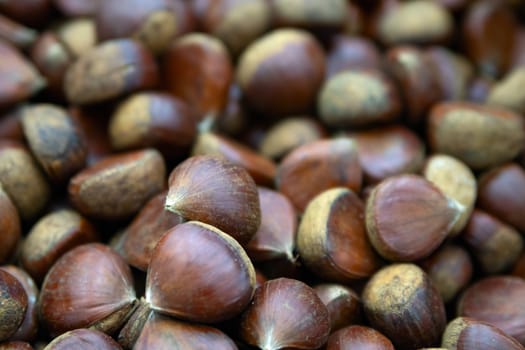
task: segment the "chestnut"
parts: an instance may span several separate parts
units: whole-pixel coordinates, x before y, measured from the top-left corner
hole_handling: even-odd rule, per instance
[[[320,298],[327,307],[329,313],[331,328],[331,333],[349,325],[360,323],[362,315],[361,309],[362,307],[360,298],[355,291],[348,287],[340,284],[327,283],[314,286],[314,289]]]
[[[368,198],[366,208],[366,225],[368,237],[376,251],[384,258],[393,261],[414,261],[430,255],[445,239],[458,218],[461,209],[455,201],[446,197],[440,190],[422,177],[415,175],[399,175],[385,179],[374,188]]]
[[[7,193],[4,190],[0,183],[0,264],[6,262],[14,256],[21,237],[21,227],[20,218],[17,210]]]
[[[158,74],[156,62],[148,49],[139,43],[130,39],[117,39],[100,44],[78,58],[67,70],[64,79],[64,91],[69,102],[78,105],[91,104],[110,100],[139,89],[153,88],[157,84]]]
[[[149,198],[161,191],[165,185],[165,166],[164,161],[160,153],[153,148],[112,155],[85,169],[78,173],[70,180],[68,188],[69,198],[75,207],[84,215],[109,220],[115,220],[125,218],[137,212]]]
[[[444,304],[439,293],[425,272],[414,264],[392,264],[376,272],[368,282],[362,294],[362,299],[365,313],[372,327],[384,334],[392,341],[395,346],[401,349],[415,349],[422,347],[435,345],[439,340],[446,325],[446,318]]]
[[[366,38],[358,36],[350,36],[338,34],[331,39],[326,59],[326,77],[329,78],[343,71],[350,70],[371,70],[381,68],[381,56],[379,50],[373,42]]]
[[[214,226],[230,235],[243,244],[248,242],[259,228],[261,215],[257,189],[254,181],[244,169],[230,162],[216,156],[193,156],[180,163],[171,173],[169,177],[169,189],[165,203],[165,208],[187,219],[201,221]]]
[[[475,170],[491,167],[510,160],[521,152],[525,143],[525,131],[523,118],[519,115],[503,108],[465,102],[445,102],[435,105],[431,110],[428,121],[428,136],[430,145],[434,152],[449,154],[461,160]]]
[[[342,350],[346,349],[359,350],[394,350],[394,346],[390,340],[378,331],[372,328],[357,325],[353,325],[344,328],[330,335],[326,346],[326,350]]]
[[[0,342],[4,341],[13,336],[23,321],[25,316],[28,304],[28,297],[22,285],[14,276],[2,269],[0,269],[0,297],[1,301],[0,306]]]
[[[90,350],[122,350],[121,346],[109,336],[97,330],[83,329],[76,329],[67,332],[54,339],[43,350],[65,350],[69,349]]]
[[[364,216],[364,206],[361,200],[355,193],[348,189],[339,187],[325,191],[313,198],[308,205],[303,214],[297,234],[297,250],[302,260],[310,270],[324,279],[333,281],[348,282],[352,280],[371,276],[380,267],[380,262],[367,237]]]
[[[488,96],[486,102],[491,105],[502,106],[522,114],[525,112],[525,96],[519,87],[522,86],[525,81],[525,68],[517,68],[510,73],[494,86]]]
[[[269,280],[256,290],[253,300],[241,317],[240,326],[240,334],[242,339],[249,344],[265,350],[275,350],[285,348],[316,349],[325,344],[329,335],[330,329],[329,315],[326,307],[311,287],[297,280],[285,278]]]
[[[309,201],[314,197],[325,190],[336,187],[346,187],[356,192],[360,190],[362,179],[362,174],[355,141],[346,137],[315,141],[301,146],[293,150],[281,162],[276,173],[276,187],[290,199],[299,212],[304,211]]]
[[[91,18],[74,18],[61,23],[55,30],[56,35],[60,42],[73,58],[78,58],[96,46],[97,40],[94,20]]]
[[[268,116],[284,116],[305,113],[313,108],[317,93],[322,83],[325,70],[325,60],[324,53],[320,45],[313,36],[304,31],[296,29],[277,29],[261,37],[248,46],[241,55],[237,67],[237,79],[247,103],[258,112]]]
[[[41,217],[31,229],[22,244],[20,255],[20,262],[24,269],[39,283],[43,280],[46,274],[53,264],[66,252],[82,244],[94,242],[99,239],[94,227],[88,221],[75,211],[68,209],[60,209]]]
[[[468,287],[464,292],[458,302],[457,307],[457,315],[473,318],[487,323],[499,328],[508,335],[517,339],[521,344],[525,344],[525,310],[517,305],[523,305],[525,297],[525,280],[517,277],[501,275],[499,276],[489,277],[482,279]]]

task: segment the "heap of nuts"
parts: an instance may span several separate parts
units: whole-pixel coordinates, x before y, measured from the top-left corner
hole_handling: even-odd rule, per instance
[[[370,349],[525,350],[525,2],[510,0],[0,0],[0,349],[264,349]]]

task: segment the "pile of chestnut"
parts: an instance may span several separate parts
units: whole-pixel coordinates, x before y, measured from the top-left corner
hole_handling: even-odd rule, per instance
[[[230,349],[525,350],[525,2],[503,0],[0,0],[0,350],[17,349],[198,349]]]

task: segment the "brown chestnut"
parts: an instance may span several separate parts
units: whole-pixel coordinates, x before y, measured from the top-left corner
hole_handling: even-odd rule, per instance
[[[326,346],[326,350],[344,350],[348,349],[357,350],[394,350],[394,346],[390,340],[378,331],[372,328],[356,325],[346,327],[330,335]]]
[[[332,38],[327,55],[326,66],[326,77],[329,78],[343,71],[350,70],[371,70],[381,68],[381,58],[379,50],[372,41],[363,37],[338,34]]]
[[[18,328],[22,323],[26,314],[28,303],[28,297],[22,285],[14,276],[2,269],[0,269],[0,338],[0,342],[5,341],[15,334]]]
[[[243,314],[240,325],[240,335],[245,342],[265,350],[274,350],[286,348],[317,349],[326,343],[330,330],[329,314],[326,307],[312,288],[300,281],[286,278],[270,280],[257,289],[252,302]]]
[[[10,259],[15,256],[16,251],[21,235],[21,227],[20,218],[17,210],[7,193],[4,190],[0,183],[0,264],[7,262]]]
[[[54,339],[43,350],[65,350],[69,349],[86,350],[122,350],[121,346],[109,336],[97,330],[83,329],[76,329],[67,332]]]
[[[361,301],[357,293],[350,288],[346,286],[338,284],[319,284],[314,287],[314,289],[327,308],[329,313],[331,328],[331,333],[349,325],[360,323],[362,315],[361,308],[362,308]]]
[[[214,226],[230,235],[243,244],[248,242],[259,228],[261,215],[257,188],[253,180],[244,169],[224,159],[212,156],[194,156],[179,164],[172,172],[169,177],[169,190],[166,197],[165,208],[187,219],[201,221]]]

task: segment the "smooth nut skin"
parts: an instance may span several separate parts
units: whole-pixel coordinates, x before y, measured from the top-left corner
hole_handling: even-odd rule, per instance
[[[109,124],[109,135],[112,146],[116,150],[127,150],[145,147],[153,147],[160,151],[166,158],[172,158],[185,153],[193,142],[197,131],[195,118],[189,106],[181,100],[164,93],[150,92],[136,93],[122,102],[112,115]]]
[[[4,190],[9,196],[16,207],[22,220],[29,220],[34,218],[43,210],[51,196],[51,189],[37,163],[26,148],[19,143],[5,141],[0,143],[0,181]]]
[[[362,308],[361,302],[359,296],[353,290],[346,286],[338,284],[327,284],[316,285],[314,289],[320,298],[327,307],[329,313],[331,328],[331,333],[349,325],[360,323],[362,316],[361,308]]]
[[[115,252],[108,247],[99,243],[92,243],[79,246],[65,254],[55,263],[46,276],[42,286],[38,302],[40,320],[53,337],[68,331],[79,328],[89,328],[111,333],[119,329],[127,318],[135,300],[131,270],[124,260]]]
[[[425,257],[432,253],[445,239],[459,216],[459,210],[455,201],[449,199],[437,188],[422,177],[414,175],[399,175],[385,180],[377,185],[368,197],[366,209],[366,224],[368,237],[375,250],[384,258],[393,261],[414,261]]]
[[[525,348],[512,337],[506,334],[499,329],[489,324],[466,317],[457,317],[448,324],[443,335],[441,345],[445,348],[451,350],[488,349],[486,350],[521,350]]]
[[[379,25],[379,37],[382,42],[388,45],[401,44],[423,44],[440,43],[446,41],[453,31],[454,27],[453,18],[447,10],[437,2],[428,0],[416,0],[418,1],[403,2],[386,13],[381,19]]]
[[[95,16],[97,36],[100,41],[117,38],[130,37],[141,42],[153,52],[158,54],[163,52],[175,37],[182,32],[187,30],[189,25],[184,2],[179,0],[150,0],[145,2],[140,0],[127,0],[125,4],[118,0],[105,0],[100,2]]]
[[[297,27],[319,32],[332,32],[341,29],[347,20],[347,5],[345,0],[330,0],[321,2],[313,0],[271,0],[270,4],[272,8],[274,25],[278,27]]]
[[[0,56],[3,58],[0,61],[0,74],[3,78],[0,81],[0,108],[4,109],[28,98],[40,91],[46,85],[45,81],[40,75],[34,66],[22,56],[22,54],[9,44],[2,41],[0,43]]]
[[[98,237],[94,228],[89,222],[75,211],[68,209],[62,209],[46,215],[39,219],[31,229],[22,244],[20,255],[20,261],[25,270],[39,283],[43,280],[47,272],[60,256],[77,246],[83,244],[97,241]]]
[[[290,152],[280,163],[276,177],[276,187],[290,199],[299,212],[304,211],[310,200],[325,190],[336,187],[346,187],[356,192],[360,190],[362,179],[362,174],[355,141],[345,137],[326,140],[320,140],[303,145]]]
[[[153,149],[136,151],[113,155],[80,172],[71,179],[68,187],[69,197],[74,206],[84,215],[107,220],[114,220],[128,217],[137,212],[148,199],[162,190],[165,186],[166,171],[164,161],[159,152]]]
[[[525,94],[521,88],[519,88],[525,84],[525,67],[519,67],[512,71],[494,86],[487,97],[486,103],[492,105],[504,107],[512,110],[517,113],[524,114],[525,112]]]
[[[12,275],[4,270],[0,270],[0,341],[1,342],[6,340],[13,336],[24,319],[28,304],[28,297],[21,283]]]
[[[348,189],[339,187],[322,192],[311,200],[304,212],[297,232],[297,250],[303,261],[310,270],[324,279],[331,281],[348,282],[352,280],[371,276],[380,267],[380,262],[367,237],[364,218],[364,206],[362,201],[355,193]]]
[[[323,80],[325,69],[325,59],[323,50],[315,39],[305,31],[294,29],[279,29],[271,32],[260,38],[247,47],[239,59],[237,70],[237,80],[249,105],[257,111],[267,116],[284,116],[305,113],[314,106],[316,96]]]
[[[394,350],[394,346],[390,340],[379,332],[372,328],[357,325],[353,325],[344,328],[330,335],[326,346],[326,350],[343,350],[347,349],[360,350]]]
[[[183,322],[154,313],[151,314],[144,326],[139,337],[133,347],[136,350],[159,349],[174,349],[172,348],[203,350],[209,349],[226,350],[237,350],[235,343],[225,334],[219,330],[209,326],[194,324]]]
[[[378,271],[368,282],[362,295],[362,299],[366,316],[372,326],[390,339],[397,348],[404,349],[416,349],[420,347],[431,346],[437,343],[446,325],[446,318],[444,305],[439,293],[423,270],[412,264],[393,264]]]
[[[517,305],[523,305],[525,297],[525,281],[519,277],[505,276],[495,276],[483,279],[470,286],[462,295],[457,306],[457,315],[473,318],[490,324],[518,340],[521,344],[525,344],[525,310]]]
[[[109,336],[99,331],[87,329],[76,329],[65,333],[54,339],[43,349],[48,350],[65,350],[69,349],[88,350],[118,350],[122,349],[118,343]]]
[[[6,262],[15,255],[17,246],[21,237],[21,227],[20,218],[17,210],[8,195],[0,184],[0,263],[2,264]]]
[[[245,308],[252,298],[255,286],[255,271],[251,262],[242,247],[229,235],[212,226],[199,222],[194,221],[180,224],[165,233],[156,246],[149,265],[146,283],[146,300],[153,310],[182,319],[196,322],[207,323],[222,321],[236,316]]]
[[[326,77],[329,78],[336,74],[346,70],[373,70],[381,67],[381,56],[379,50],[371,40],[361,37],[351,37],[346,35],[336,34],[331,41],[326,60]]]
[[[518,164],[512,163],[508,163],[493,169],[482,175],[479,182],[478,200],[478,204],[480,208],[495,216],[504,222],[513,226],[521,232],[525,231],[525,219],[522,212],[525,208],[525,171]]]
[[[10,338],[10,340],[18,340],[30,342],[34,341],[38,330],[39,325],[37,301],[39,292],[37,286],[29,274],[23,270],[23,269],[13,265],[2,265],[0,269],[10,274],[19,281],[27,295],[27,308],[22,322],[14,334]]]
[[[474,3],[468,10],[465,15],[462,26],[463,41],[465,45],[465,50],[470,59],[475,63],[483,75],[494,78],[499,76],[506,71],[511,62],[515,40],[515,36],[517,35],[518,25],[516,18],[509,7],[489,0],[482,0]]]
[[[261,215],[257,188],[253,180],[244,169],[224,159],[212,156],[193,156],[178,165],[169,176],[169,189],[166,199],[165,208],[187,219],[201,221],[216,227],[235,238],[242,244],[247,243],[253,236],[259,228]]]
[[[73,104],[80,105],[91,104],[110,100],[140,89],[152,88],[157,84],[158,76],[158,69],[155,61],[149,50],[137,42],[130,39],[119,39],[105,42],[95,47],[83,55],[68,67],[64,80],[64,88],[68,101]]]
[[[228,100],[229,88],[233,78],[233,66],[227,49],[219,39],[203,33],[190,33],[176,39],[171,44],[162,58],[162,65],[165,89],[171,94],[185,101],[192,108],[198,122],[212,123],[224,109]]]
[[[85,166],[87,151],[84,141],[80,132],[72,119],[65,110],[58,106],[49,104],[37,104],[23,109],[21,113],[21,122],[25,137],[33,154],[50,179],[59,183],[65,181],[72,175]]]
[[[419,171],[423,165],[425,153],[425,148],[421,139],[412,130],[400,125],[393,125],[348,133],[347,135],[356,142],[360,163],[363,170],[365,180],[369,183],[376,183],[391,176],[407,173],[414,173]]]
[[[483,271],[489,274],[503,273],[509,270],[518,259],[524,245],[523,239],[519,232],[490,215],[476,208],[471,216],[467,226],[461,236],[477,259]]]
[[[257,289],[251,303],[242,316],[240,326],[240,334],[243,340],[251,345],[257,346],[262,349],[275,350],[284,348],[317,349],[326,343],[330,330],[330,324],[329,315],[326,307],[311,287],[297,280],[284,278],[270,280]]]
[[[379,71],[354,71],[348,70],[337,74],[328,79],[320,90],[318,101],[318,107],[321,120],[328,126],[368,126],[376,123],[392,121],[397,118],[401,110],[400,98],[395,87],[391,81]]]
[[[447,102],[437,104],[430,112],[428,124],[428,138],[432,149],[436,152],[448,154],[460,159],[475,170],[487,168],[510,160],[520,153],[525,143],[524,121],[522,117],[510,111],[501,108],[464,102]]]
[[[154,249],[163,234],[168,230],[184,221],[182,217],[174,213],[164,209],[164,206],[167,192],[165,191],[150,199],[142,208],[130,224],[125,230],[123,236],[116,249],[130,265],[143,271],[147,270]]]
[[[445,303],[451,301],[461,290],[467,286],[471,279],[473,274],[473,265],[472,260],[469,254],[465,249],[458,245],[448,244],[441,247],[430,256],[422,261],[418,263],[427,273],[440,293]]]

